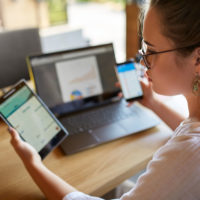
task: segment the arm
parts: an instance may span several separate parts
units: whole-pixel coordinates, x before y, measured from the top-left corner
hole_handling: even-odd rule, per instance
[[[59,200],[63,199],[63,197],[70,193],[74,191],[76,191],[72,186],[68,184],[63,180],[49,170],[41,163],[39,164],[40,163],[36,164],[27,164],[25,165],[29,173],[35,182],[36,183],[47,198],[47,199],[51,200]]]
[[[33,147],[27,143],[21,140],[18,134],[13,128],[9,128],[9,131],[11,135],[11,143],[13,146],[15,150],[22,160],[26,168],[35,182],[39,187],[41,190],[49,200],[60,200],[66,195],[77,190],[72,187],[72,186],[68,184],[49,170],[44,166],[42,162],[40,157]]]
[[[149,108],[155,112],[172,130],[175,130],[179,125],[185,118],[175,111],[159,100],[158,99],[154,99],[154,103],[149,106]]]

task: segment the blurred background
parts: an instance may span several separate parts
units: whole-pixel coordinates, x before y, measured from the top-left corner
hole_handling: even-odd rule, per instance
[[[139,6],[146,0],[0,0],[0,71],[0,89],[13,84],[22,77],[29,79],[27,67],[25,60],[26,55],[41,53],[45,53],[76,48],[106,43],[113,43],[117,62],[123,62],[127,59],[133,58],[137,53],[140,46],[140,39],[138,35],[138,22]],[[181,96],[178,100],[179,104],[175,106],[182,113],[185,107],[186,103],[185,99]],[[183,114],[188,115],[188,110]],[[9,73],[9,77],[4,75]]]
[[[85,46],[112,42],[114,45],[117,62],[121,62],[128,58],[133,57],[137,51],[138,47],[137,36],[137,23],[138,7],[137,5],[138,1],[112,0],[0,0],[0,32],[37,27],[40,35],[42,48],[42,52],[48,52]]]

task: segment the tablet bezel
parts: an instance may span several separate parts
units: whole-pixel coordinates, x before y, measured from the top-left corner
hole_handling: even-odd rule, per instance
[[[47,155],[49,153],[55,148],[67,137],[68,133],[66,129],[63,126],[56,118],[53,114],[48,108],[45,104],[40,98],[28,85],[25,80],[21,80],[11,89],[7,92],[1,97],[0,98],[0,104],[1,104],[7,100],[13,95],[17,92],[23,87],[25,86],[29,89],[33,96],[37,97],[36,98],[43,107],[46,110],[56,123],[61,129],[43,148],[38,152],[41,158],[44,159]],[[2,119],[3,119],[5,123],[14,128],[13,126],[1,112],[0,111],[0,115]],[[23,137],[19,134],[21,138],[25,141]]]

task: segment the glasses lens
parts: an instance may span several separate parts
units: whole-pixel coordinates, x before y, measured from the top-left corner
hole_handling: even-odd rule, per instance
[[[145,55],[147,51],[147,46],[144,41],[143,39],[142,42],[142,49],[144,53]]]
[[[147,56],[143,56],[143,59],[145,64],[148,69],[150,68],[150,65],[148,59],[147,61]]]
[[[152,59],[152,56],[150,55],[144,55],[147,54],[147,46],[143,40],[142,41],[142,48],[143,58],[146,65],[148,69],[149,67],[150,69],[150,66],[152,62],[151,63]]]
[[[144,55],[144,52],[143,49],[141,49],[138,51],[138,58],[140,58],[137,60],[142,63],[141,64],[145,64],[146,67],[149,68],[149,67],[146,60],[146,56]],[[143,62],[141,62],[143,60]],[[142,60],[141,60],[142,59]]]

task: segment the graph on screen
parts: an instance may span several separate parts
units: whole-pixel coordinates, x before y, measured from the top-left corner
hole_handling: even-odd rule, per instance
[[[95,68],[92,66],[88,66],[88,71],[84,72],[86,73],[83,73],[82,77],[81,74],[79,77],[77,74],[77,77],[73,79],[68,83],[72,84],[77,84],[83,82],[85,82],[87,80],[93,80],[97,79],[97,76]]]
[[[74,100],[92,96],[100,94],[103,92],[101,81],[99,73],[96,58],[93,56],[89,56],[91,57],[86,57],[72,60],[64,61],[56,63],[56,70],[58,78],[62,96],[64,102],[68,102]]]

